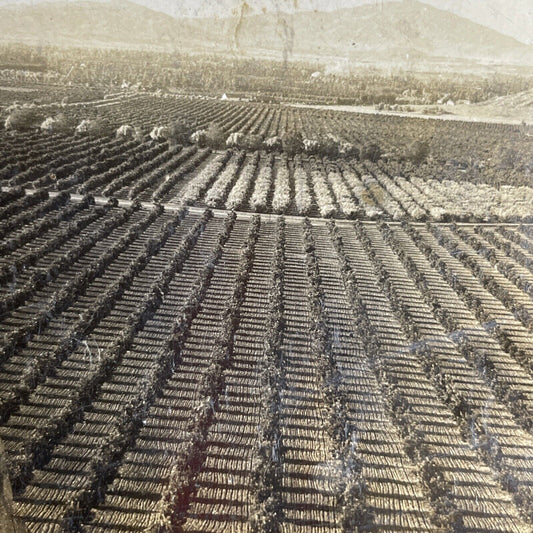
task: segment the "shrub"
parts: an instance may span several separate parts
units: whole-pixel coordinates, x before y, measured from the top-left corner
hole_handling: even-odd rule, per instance
[[[39,127],[44,118],[43,113],[34,108],[28,107],[21,107],[13,110],[6,119],[4,124],[6,130],[25,131]]]
[[[318,140],[310,139],[303,139],[303,148],[306,153],[313,154],[317,154],[319,149],[319,142]]]
[[[163,141],[169,139],[171,133],[169,128],[166,126],[155,126],[151,131],[149,135],[152,140],[159,141]]]
[[[320,156],[325,156],[331,159],[337,158],[339,155],[339,144],[335,140],[330,137],[324,137],[319,140],[317,152]]]
[[[289,155],[294,155],[303,151],[303,140],[302,136],[300,132],[285,132],[281,137],[282,146],[284,151]]]
[[[381,149],[379,145],[375,143],[365,143],[361,150],[360,156],[362,160],[369,160],[373,162],[377,162],[381,156]]]
[[[54,117],[49,117],[45,119],[41,125],[41,130],[50,133],[66,133],[70,131],[74,130],[75,124],[72,118],[67,117],[64,113],[60,113]]]
[[[225,143],[227,147],[241,147],[243,143],[244,138],[244,134],[240,132],[232,132],[227,138]]]
[[[109,122],[105,119],[99,118],[94,119],[83,119],[80,123],[76,128],[76,133],[96,137],[100,137],[108,135],[112,132],[112,128]]]
[[[121,126],[116,130],[116,137],[120,137],[131,138],[135,135],[135,129],[130,125],[125,124]]]
[[[254,151],[260,150],[263,142],[263,138],[259,135],[253,134],[245,134],[240,143],[240,146],[244,149]]]
[[[426,160],[428,156],[430,151],[430,147],[428,141],[416,140],[407,148],[404,158],[414,164],[418,165],[422,163]]]
[[[168,139],[171,144],[179,144],[184,145],[188,143],[192,132],[192,126],[188,123],[182,119],[178,119],[173,123],[169,126]]]
[[[359,158],[360,154],[359,150],[354,144],[350,143],[341,143],[339,147],[339,155],[343,156],[344,157],[355,157]]]
[[[221,149],[225,147],[226,138],[226,134],[219,124],[215,123],[211,123],[205,133],[207,147],[208,146],[215,149]]]
[[[206,146],[207,138],[207,134],[206,130],[198,130],[191,134],[190,139],[189,139],[191,143],[195,143],[196,144],[200,147],[204,147]]]
[[[274,151],[281,150],[282,146],[282,142],[281,137],[277,136],[273,136],[266,139],[263,143],[263,148],[268,151]]]

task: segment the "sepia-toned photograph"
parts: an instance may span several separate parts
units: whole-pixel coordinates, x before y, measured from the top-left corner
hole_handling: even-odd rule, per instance
[[[533,0],[0,0],[0,533],[533,533]]]

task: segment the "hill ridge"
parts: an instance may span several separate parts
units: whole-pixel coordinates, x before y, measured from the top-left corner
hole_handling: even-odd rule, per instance
[[[73,4],[59,1],[20,6],[7,6],[0,8],[0,40],[44,44],[93,45],[152,48],[174,51],[178,50],[248,54],[267,54],[287,59],[293,57],[338,57],[348,59],[385,59],[423,57],[473,58],[489,60],[533,63],[533,47],[470,20],[415,0],[386,2],[383,6],[365,5],[328,12],[266,13],[245,14],[241,17],[211,18],[176,18],[127,0],[111,0],[104,2],[82,0]]]

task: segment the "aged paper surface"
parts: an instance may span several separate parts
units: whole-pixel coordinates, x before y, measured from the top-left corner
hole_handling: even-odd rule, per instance
[[[169,533],[530,532],[533,524],[533,5],[531,0],[0,0],[0,533],[59,532]]]

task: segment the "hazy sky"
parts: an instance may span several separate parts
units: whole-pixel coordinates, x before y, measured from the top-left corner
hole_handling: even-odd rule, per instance
[[[132,0],[138,3],[157,10],[176,16],[208,16],[212,15],[225,16],[239,13],[243,5],[250,11],[257,12],[262,10],[291,12],[298,9],[303,10],[330,10],[342,7],[347,7],[370,3],[378,4],[383,0]],[[484,25],[488,26],[522,41],[533,43],[533,0],[425,0],[425,2],[441,9],[445,9]],[[0,5],[4,5],[16,3],[37,3],[51,0],[0,0]],[[66,0],[72,2],[77,0]]]

